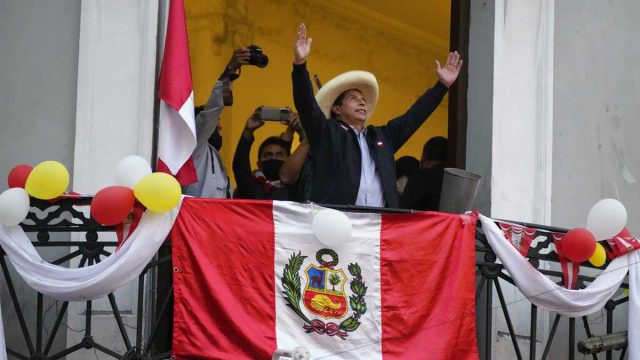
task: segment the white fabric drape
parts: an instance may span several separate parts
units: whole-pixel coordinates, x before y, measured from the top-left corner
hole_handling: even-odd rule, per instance
[[[177,216],[180,205],[172,210],[162,213],[154,213],[148,210],[144,213],[137,228],[119,250],[104,259],[100,263],[80,268],[68,268],[51,264],[42,259],[20,226],[13,226],[7,227],[0,224],[0,244],[7,254],[9,260],[26,283],[39,292],[58,300],[83,301],[101,298],[137,278],[156,253],[168,235]],[[3,327],[0,322],[0,360],[6,359],[6,351]]]
[[[481,215],[479,216],[489,244],[509,273],[520,291],[534,304],[547,310],[571,317],[577,317],[590,314],[601,309],[618,289],[628,271],[629,255],[622,256],[614,259],[600,275],[584,289],[578,290],[570,290],[556,284],[532,266],[515,248],[504,236],[493,220]]]
[[[640,290],[637,285],[640,280],[640,252],[636,251],[614,259],[602,273],[584,289],[572,290],[558,286],[532,266],[508,241],[492,219],[479,215],[482,226],[490,246],[511,276],[519,290],[534,304],[547,310],[571,317],[587,315],[600,310],[618,289],[628,271],[630,291],[628,309],[628,347],[630,360],[640,360],[640,305]]]
[[[118,288],[135,279],[149,262],[162,244],[171,229],[178,212],[179,206],[165,213],[155,213],[148,211],[144,213],[137,228],[119,250],[98,263],[93,265],[80,268],[69,268],[51,264],[42,259],[20,226],[0,227],[0,243],[7,254],[9,260],[23,279],[35,290],[59,300],[80,301],[95,299],[105,296]]]

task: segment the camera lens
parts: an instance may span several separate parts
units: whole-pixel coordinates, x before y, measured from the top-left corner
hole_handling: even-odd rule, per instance
[[[262,54],[256,56],[255,65],[261,68],[263,68],[267,66],[269,61],[268,57],[266,55]]]
[[[250,54],[249,64],[262,68],[266,67],[269,61],[267,56],[263,53],[261,48],[255,45],[251,45],[247,47],[249,48]]]

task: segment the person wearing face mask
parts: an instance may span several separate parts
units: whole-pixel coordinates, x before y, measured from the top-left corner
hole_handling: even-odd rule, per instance
[[[195,108],[196,118],[195,123],[196,127],[197,145],[192,154],[198,182],[182,187],[183,194],[196,197],[211,198],[230,198],[232,192],[230,182],[220,156],[219,151],[222,145],[222,139],[219,122],[225,103],[223,93],[224,83],[229,84],[239,76],[235,73],[244,65],[249,64],[251,54],[247,48],[240,48],[235,50],[225,69],[214,86],[206,105]]]
[[[289,116],[287,128],[280,137],[268,137],[259,147],[257,164],[258,170],[252,172],[249,158],[252,145],[254,141],[254,131],[266,123],[260,118],[260,108],[257,108],[253,114],[248,118],[245,128],[239,140],[233,160],[233,169],[237,185],[236,198],[253,199],[286,200],[292,200],[295,193],[295,186],[287,186],[279,180],[279,172],[284,162],[289,156],[294,132],[301,128],[297,114],[292,112]]]

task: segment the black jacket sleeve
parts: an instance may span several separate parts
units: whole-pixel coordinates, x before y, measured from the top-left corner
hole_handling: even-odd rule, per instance
[[[314,146],[320,142],[326,130],[327,123],[326,118],[319,107],[314,96],[312,84],[310,80],[309,74],[306,68],[306,63],[299,65],[293,65],[292,78],[294,103],[299,114],[302,125],[311,145]]]
[[[250,153],[252,145],[254,141],[254,137],[252,135],[251,139],[247,139],[241,134],[234,156],[232,166],[237,185],[236,197],[239,198],[254,199],[256,196],[256,188],[250,162]]]
[[[409,109],[406,113],[388,122],[382,129],[392,142],[392,147],[394,153],[409,139],[435,110],[442,100],[448,89],[444,84],[437,82],[433,87],[425,92]]]

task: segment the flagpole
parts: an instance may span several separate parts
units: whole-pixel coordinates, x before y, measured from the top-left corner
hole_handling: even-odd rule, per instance
[[[154,172],[157,170],[158,150],[159,127],[160,105],[160,101],[158,93],[160,72],[164,50],[164,44],[167,26],[167,4],[168,0],[159,1],[158,14],[156,44],[156,55],[155,78],[154,93],[153,118],[152,152],[150,162],[152,168]]]
[[[160,110],[159,87],[159,80],[162,61],[164,50],[164,43],[166,34],[168,13],[168,0],[161,0],[158,4],[157,20],[156,52],[155,79],[153,105],[153,120],[152,149],[150,162],[153,172],[157,171]],[[157,279],[160,277],[167,277],[170,270],[164,269],[164,271],[160,270],[160,266],[156,267],[152,267],[149,271],[148,282],[146,289],[155,290],[158,292],[157,297],[158,301],[164,297],[169,290],[164,287],[158,285],[162,283]],[[149,310],[149,314],[157,314],[158,303],[154,300],[153,296],[149,296],[146,301]],[[154,256],[153,261],[157,261],[164,256],[171,255],[170,247],[162,246]],[[159,322],[155,316],[148,316],[145,324],[145,328],[150,329],[154,329],[154,323]],[[154,350],[166,350],[158,347],[156,342],[152,346]],[[142,339],[136,338],[136,345],[139,346],[138,342]],[[148,352],[152,349],[146,349]]]

